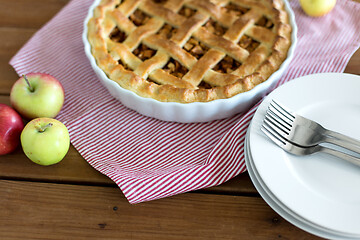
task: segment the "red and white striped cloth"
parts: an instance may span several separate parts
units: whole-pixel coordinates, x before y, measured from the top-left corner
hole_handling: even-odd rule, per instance
[[[220,184],[241,173],[246,170],[244,159],[244,141],[246,129],[256,109],[256,106],[245,114],[226,119],[205,123],[183,124],[166,122],[143,116],[123,106],[117,100],[113,99],[94,74],[84,53],[81,37],[84,19],[92,0],[72,0],[49,22],[31,38],[10,62],[19,75],[31,72],[46,72],[60,80],[65,89],[66,99],[63,109],[57,118],[68,127],[72,144],[89,163],[93,167],[116,182],[131,204],[147,201]],[[321,72],[342,72],[351,56],[360,44],[360,4],[347,0],[338,0],[335,9],[329,14],[320,18],[311,18],[304,15],[297,1],[292,0],[291,5],[295,13],[299,30],[298,35],[299,40],[294,59],[279,83],[280,84],[303,75]]]

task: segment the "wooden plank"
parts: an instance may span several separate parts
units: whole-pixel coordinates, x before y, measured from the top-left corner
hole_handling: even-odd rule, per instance
[[[0,0],[0,27],[7,27],[30,28],[39,28],[47,22],[64,6],[70,1],[68,0],[15,0],[11,1],[7,0]]]
[[[90,166],[80,155],[73,146],[71,146],[67,155],[61,162],[55,165],[46,167],[38,165],[29,160],[22,151],[20,145],[15,152],[4,156],[0,156],[0,179],[12,179],[36,181],[53,182],[61,182],[79,184],[106,185],[116,185],[111,180]]]
[[[350,60],[345,70],[343,71],[346,73],[348,73],[360,75],[360,47],[353,55]]]
[[[125,199],[119,189],[108,187],[80,186],[60,184],[50,184],[27,182],[7,181],[1,180],[0,185],[0,239],[159,239],[200,239],[308,239],[317,239],[316,237],[293,226],[274,212],[260,197],[243,197],[189,193],[154,201],[131,205]]]
[[[0,49],[0,94],[9,94],[12,86],[14,82],[18,79],[18,76],[9,63],[10,60],[16,53],[30,38],[35,32],[35,30],[31,29],[6,28],[0,28],[0,42],[2,45]]]

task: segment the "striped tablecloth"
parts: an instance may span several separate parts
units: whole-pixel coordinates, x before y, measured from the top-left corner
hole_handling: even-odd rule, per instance
[[[245,132],[256,109],[255,105],[249,112],[226,119],[203,123],[185,124],[162,121],[143,116],[123,106],[109,94],[96,77],[83,51],[81,36],[83,28],[83,21],[92,2],[91,0],[72,0],[50,21],[34,35],[12,59],[10,63],[19,75],[31,72],[45,72],[54,76],[64,85],[66,101],[57,119],[63,122],[69,129],[72,144],[91,166],[112,179],[121,189],[131,204],[161,198],[189,191],[221,184],[246,170],[244,158],[244,144]],[[360,4],[347,0],[339,0],[331,13],[321,18],[312,18],[305,15],[299,6],[298,1],[292,0],[290,3],[295,13],[298,27],[298,46],[293,60],[278,85],[297,77],[313,73],[326,72],[342,72],[351,56],[360,44]]]

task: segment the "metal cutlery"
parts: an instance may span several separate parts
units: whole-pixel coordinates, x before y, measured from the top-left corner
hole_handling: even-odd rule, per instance
[[[268,124],[264,122],[261,128],[262,131],[275,143],[285,151],[298,156],[309,155],[317,152],[321,152],[329,154],[340,158],[356,165],[360,166],[360,158],[355,157],[351,155],[325,147],[320,145],[316,145],[308,147],[302,147],[294,144],[285,139],[284,137],[275,130],[271,128]]]
[[[360,141],[342,134],[327,129],[316,122],[301,116],[295,113],[273,100],[272,101],[269,106],[265,117],[264,122],[273,129],[284,139],[298,145],[305,147],[314,146],[321,143],[327,143],[334,144],[352,151],[360,155]]]

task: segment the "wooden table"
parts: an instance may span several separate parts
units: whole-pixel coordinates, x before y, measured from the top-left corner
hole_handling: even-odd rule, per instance
[[[255,189],[247,173],[241,175],[219,186],[158,200],[133,205],[129,204],[120,190],[112,181],[92,168],[72,146],[65,159],[57,165],[45,167],[34,164],[28,160],[19,147],[14,153],[0,157],[0,239],[145,239],[317,239],[314,236],[292,225],[282,218],[267,205]],[[0,0],[0,102],[9,104],[9,95],[11,87],[18,76],[8,63],[10,59],[34,33],[66,4],[69,0],[18,0],[14,1]],[[360,74],[360,50],[358,50],[349,63],[345,72]]]

